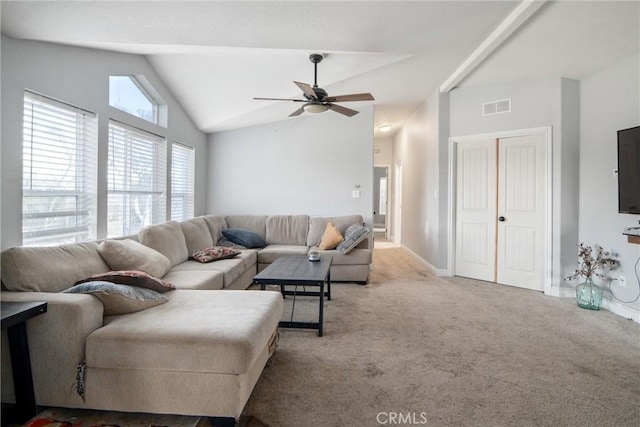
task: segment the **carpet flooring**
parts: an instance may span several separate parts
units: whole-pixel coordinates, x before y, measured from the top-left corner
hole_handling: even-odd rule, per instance
[[[280,344],[255,388],[238,425],[254,427],[421,425],[440,426],[640,426],[640,325],[606,311],[591,311],[578,308],[573,300],[545,296],[541,293],[468,279],[435,277],[403,249],[390,245],[374,250],[374,268],[369,285],[335,284],[332,288],[332,300],[325,303],[324,337],[317,337],[316,331],[281,329]],[[294,316],[299,320],[317,315],[317,300],[297,297]],[[291,298],[287,298],[287,307],[291,308]]]

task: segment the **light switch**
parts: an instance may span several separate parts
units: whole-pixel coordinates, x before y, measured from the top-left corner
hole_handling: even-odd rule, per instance
[[[353,190],[352,193],[352,198],[360,198],[360,190]]]

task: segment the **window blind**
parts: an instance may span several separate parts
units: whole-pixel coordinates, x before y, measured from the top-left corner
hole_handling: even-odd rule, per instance
[[[171,219],[177,221],[182,221],[194,217],[194,167],[195,157],[194,148],[177,142],[172,142],[172,149],[171,178]]]
[[[23,246],[51,245],[96,239],[96,219],[97,197],[96,187],[97,153],[97,121],[94,113],[26,90],[24,95],[23,116],[23,159],[22,232]]]
[[[112,237],[132,234],[149,225],[166,221],[166,144],[164,138],[112,120],[109,124],[108,173],[108,236]]]

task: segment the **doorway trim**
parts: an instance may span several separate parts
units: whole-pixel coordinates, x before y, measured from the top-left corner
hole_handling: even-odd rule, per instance
[[[448,188],[449,196],[447,225],[448,229],[448,263],[447,268],[449,276],[454,276],[456,245],[455,238],[456,208],[457,142],[470,142],[489,139],[495,139],[531,135],[542,135],[545,143],[546,157],[545,169],[546,181],[545,189],[546,193],[545,231],[544,242],[543,270],[544,294],[552,295],[552,268],[553,264],[552,239],[553,188],[552,171],[552,126],[512,130],[453,137],[449,137],[449,171]]]
[[[390,233],[390,225],[392,206],[390,202],[392,195],[392,191],[391,184],[392,180],[391,173],[392,169],[392,165],[388,164],[374,164],[374,168],[386,168],[387,188],[386,187],[387,195],[387,200],[385,220],[385,239],[389,239]],[[375,183],[374,186],[375,189]]]
[[[399,160],[394,163],[393,190],[394,203],[393,204],[393,236],[389,235],[393,238],[394,243],[402,244],[401,238],[402,218],[402,193],[403,167],[402,160]]]

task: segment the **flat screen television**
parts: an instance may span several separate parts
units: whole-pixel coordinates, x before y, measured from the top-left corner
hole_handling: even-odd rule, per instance
[[[640,214],[640,126],[617,131],[618,163],[618,191],[619,213]]]

